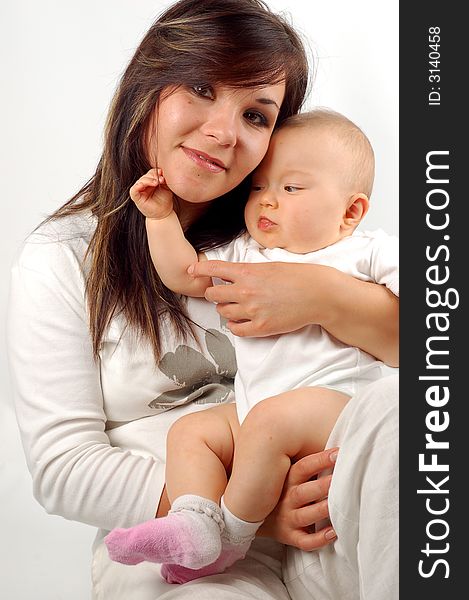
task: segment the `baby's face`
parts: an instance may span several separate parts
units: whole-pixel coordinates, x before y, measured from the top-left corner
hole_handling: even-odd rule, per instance
[[[282,129],[272,137],[268,152],[253,176],[252,188],[245,210],[245,220],[249,234],[265,248],[283,248],[294,253],[305,253],[314,251],[334,243],[343,237],[341,227],[345,215],[346,205],[350,195],[345,187],[342,175],[347,167],[347,154],[337,140],[325,127],[294,127]]]

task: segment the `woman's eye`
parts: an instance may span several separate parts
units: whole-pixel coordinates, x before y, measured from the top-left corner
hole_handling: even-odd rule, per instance
[[[214,99],[214,92],[213,88],[209,85],[201,84],[196,84],[198,85],[193,85],[191,89],[193,90],[196,95],[207,98],[212,99]]]
[[[264,127],[268,126],[268,119],[262,113],[255,111],[248,111],[244,113],[245,118],[252,124],[258,126]]]

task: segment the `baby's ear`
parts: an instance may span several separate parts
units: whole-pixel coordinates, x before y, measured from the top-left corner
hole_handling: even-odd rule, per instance
[[[364,193],[358,193],[349,198],[343,218],[342,229],[345,231],[351,229],[355,229],[368,211],[369,205],[369,199]]]

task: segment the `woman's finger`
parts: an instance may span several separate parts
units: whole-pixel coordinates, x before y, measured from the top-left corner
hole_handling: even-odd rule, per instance
[[[332,475],[323,477],[294,486],[291,490],[291,501],[294,507],[301,507],[313,502],[317,502],[327,497],[332,479]]]
[[[195,277],[203,276],[217,278],[233,282],[237,276],[241,274],[244,267],[239,263],[234,263],[216,260],[210,260],[206,261],[201,261],[190,266],[188,272]],[[224,286],[216,286],[220,288]]]
[[[240,295],[240,290],[236,285],[232,284],[228,284],[226,285],[216,285],[208,287],[205,294],[205,297],[208,301],[222,304],[237,303],[241,300]]]
[[[266,335],[263,329],[263,321],[258,319],[252,320],[249,312],[245,309],[244,305],[236,302],[218,302],[216,308],[219,314],[227,320],[227,326],[233,334],[239,337],[263,337]],[[207,291],[213,288],[208,288],[205,295],[206,299],[211,299],[211,293],[207,295]],[[214,286],[217,287],[225,287],[223,286]]]
[[[216,311],[227,320],[240,321],[245,320],[249,318],[246,312],[240,304],[236,303],[217,303]]]
[[[338,448],[333,448],[318,453],[312,454],[302,458],[291,466],[288,477],[288,485],[296,485],[307,482],[309,480],[314,476],[325,470],[333,467],[337,458]]]
[[[309,552],[321,547],[335,540],[337,537],[332,527],[329,527],[318,532],[312,533],[308,533],[307,531],[301,530],[294,532],[291,545],[292,545],[304,551]]]
[[[328,500],[322,500],[322,501],[311,504],[295,510],[292,516],[292,525],[296,528],[304,528],[309,527],[322,520],[329,518]]]
[[[256,328],[255,324],[249,320],[239,322],[237,321],[228,321],[227,326],[233,335],[240,337],[262,337]]]

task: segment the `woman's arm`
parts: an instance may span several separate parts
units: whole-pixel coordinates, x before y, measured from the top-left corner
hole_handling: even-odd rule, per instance
[[[49,237],[37,234],[27,243],[12,272],[8,327],[9,355],[15,390],[16,412],[27,462],[32,477],[34,496],[47,512],[106,529],[118,526],[129,526],[153,517],[164,483],[164,464],[152,457],[145,458],[111,445],[105,430],[107,417],[104,411],[99,366],[93,358],[86,313],[82,267],[80,258],[86,250],[86,242],[78,237],[68,244],[57,242],[57,233]]]
[[[334,268],[321,265],[282,263],[231,263],[219,261],[206,261],[191,266],[192,276],[215,277],[230,281],[232,285],[208,287],[205,296],[209,300],[218,303],[217,311],[229,321],[228,326],[236,336],[261,337],[294,331],[308,324],[318,324],[344,343],[358,347],[382,360],[390,366],[398,366],[398,318],[399,300],[383,286],[358,280]]]

